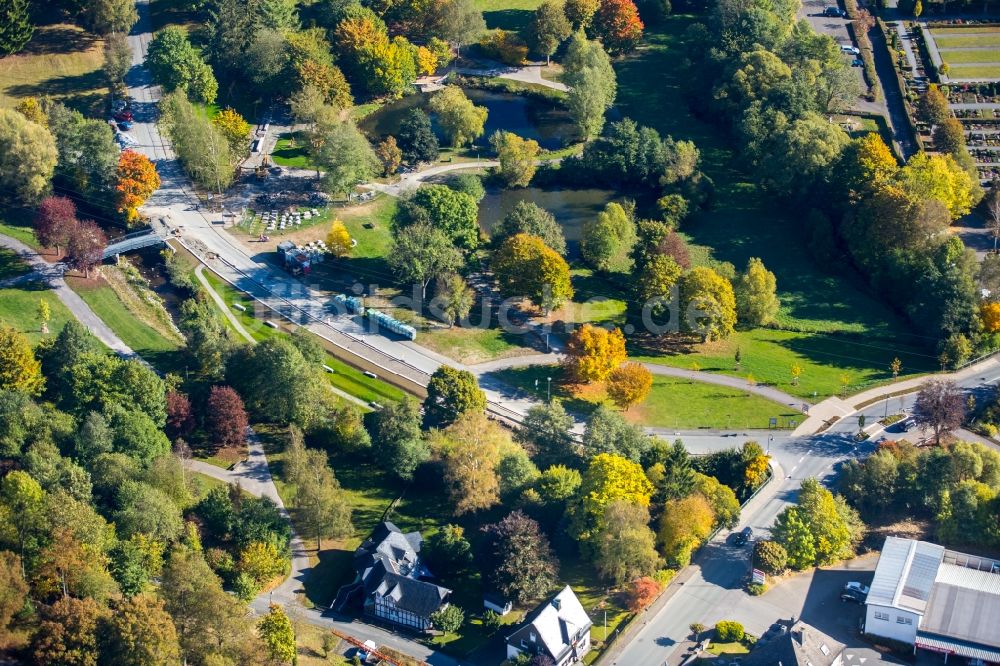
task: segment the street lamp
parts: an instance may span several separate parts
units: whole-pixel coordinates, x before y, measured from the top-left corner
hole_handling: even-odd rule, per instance
[[[769,455],[770,446],[773,440],[773,435],[769,434],[768,439],[768,441],[766,455]]]
[[[547,376],[547,402],[551,403],[551,376]]]

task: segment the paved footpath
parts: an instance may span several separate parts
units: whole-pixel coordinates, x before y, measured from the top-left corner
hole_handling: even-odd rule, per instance
[[[136,356],[133,350],[120,339],[93,311],[82,298],[67,285],[63,277],[66,266],[62,263],[50,264],[43,259],[37,251],[17,239],[0,234],[0,246],[13,250],[32,268],[33,274],[49,285],[55,294],[68,310],[104,344],[121,356],[130,358]]]

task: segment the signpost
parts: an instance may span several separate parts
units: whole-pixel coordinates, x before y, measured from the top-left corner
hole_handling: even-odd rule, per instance
[[[765,582],[765,575],[763,571],[754,568],[752,571],[752,584],[759,584],[763,585]]]

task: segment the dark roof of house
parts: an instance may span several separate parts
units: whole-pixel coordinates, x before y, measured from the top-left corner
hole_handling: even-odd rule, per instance
[[[374,590],[384,597],[391,598],[395,607],[404,610],[426,617],[437,611],[450,595],[451,591],[447,589],[428,582],[417,580],[392,573],[386,573]]]
[[[404,534],[392,522],[384,521],[375,527],[372,533],[354,553],[354,565],[367,596],[376,594],[390,598],[396,607],[425,617],[438,610],[451,594],[451,590],[420,579],[428,571],[419,562],[419,553],[422,543],[422,538],[419,532]]]
[[[741,661],[741,666],[774,666],[779,663],[783,666],[832,666],[844,650],[845,646],[804,622],[798,621],[786,632],[771,639],[766,643],[755,648]]]

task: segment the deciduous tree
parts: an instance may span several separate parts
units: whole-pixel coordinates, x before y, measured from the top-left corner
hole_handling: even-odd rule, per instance
[[[410,481],[417,467],[429,458],[429,449],[420,432],[420,417],[416,401],[410,399],[397,402],[392,402],[371,414],[369,423],[374,457],[385,470],[405,481]]]
[[[628,609],[636,613],[645,609],[656,599],[663,587],[655,580],[649,577],[641,577],[631,582],[628,591]]]
[[[221,133],[228,143],[231,156],[231,161],[235,163],[240,161],[249,153],[250,143],[251,125],[236,111],[229,106],[216,114],[212,119],[212,123]]]
[[[375,153],[382,166],[382,174],[387,177],[396,173],[402,162],[403,154],[397,144],[396,138],[390,135],[380,142],[375,148]]]
[[[294,630],[290,620],[281,606],[276,604],[271,604],[268,613],[258,621],[258,632],[266,647],[271,657],[275,662],[283,664],[294,663],[296,656],[296,648]]]
[[[478,203],[472,196],[443,185],[433,185],[421,186],[413,195],[409,202],[417,209],[408,211],[411,218],[409,222],[418,222],[423,215],[434,227],[443,231],[454,244],[466,250],[475,250],[479,244]]]
[[[91,270],[103,261],[103,254],[107,244],[107,239],[102,229],[95,222],[85,219],[78,224],[68,244],[67,255],[70,265],[77,270],[82,271],[89,280]]]
[[[637,238],[635,224],[626,210],[618,203],[612,202],[594,219],[585,223],[582,231],[581,254],[595,269],[605,272],[626,270],[629,265],[629,255]]]
[[[432,312],[435,308],[441,312],[439,316],[449,323],[449,327],[453,326],[455,321],[466,319],[475,303],[475,293],[461,276],[455,273],[448,273],[437,278],[436,294],[432,306]]]
[[[539,237],[549,247],[564,257],[566,253],[566,241],[561,227],[553,215],[533,202],[520,200],[494,227],[491,233],[493,243],[498,246],[504,241],[513,236],[521,233]]]
[[[547,0],[536,9],[528,28],[529,43],[535,52],[546,56],[547,62],[562,42],[570,36],[572,28],[562,5],[554,0]]]
[[[24,568],[20,557],[7,550],[0,550],[0,640],[7,644],[10,638],[9,629],[11,621],[24,607],[29,589],[23,573]]]
[[[71,597],[63,597],[41,611],[42,618],[31,649],[35,661],[40,664],[63,664],[75,666],[96,666],[100,655],[98,637],[101,626],[110,613],[91,598],[79,599]]]
[[[422,297],[426,299],[426,290],[431,281],[460,268],[463,262],[462,254],[443,231],[427,223],[418,222],[394,234],[392,249],[388,257],[389,266],[401,281],[420,284]]]
[[[350,234],[343,222],[336,218],[331,224],[327,237],[326,243],[329,253],[335,258],[342,258],[349,255],[352,247]]]
[[[173,666],[180,662],[180,649],[175,626],[171,617],[166,611],[162,600],[152,596],[138,595],[129,598],[120,603],[111,616],[102,653],[113,663],[125,666]]]
[[[432,96],[429,107],[437,117],[440,127],[453,146],[457,148],[472,142],[482,135],[488,113],[486,107],[476,106],[458,86],[449,86]]]
[[[574,30],[587,29],[590,25],[593,17],[600,5],[600,0],[566,0],[564,7],[564,11]]]
[[[83,15],[84,22],[91,31],[104,35],[111,33],[119,33],[128,34],[139,19],[135,3],[125,0],[90,0],[86,3]]]
[[[482,410],[462,412],[454,422],[432,440],[432,447],[444,462],[445,470],[444,474],[452,504],[456,515],[488,509],[500,501],[500,480],[496,471],[503,453],[514,447],[509,434],[499,425],[488,419]]]
[[[548,540],[536,522],[519,511],[515,511],[499,522],[483,527],[484,543],[480,559],[481,570],[485,579],[504,596],[520,603],[526,603],[543,596],[555,585],[558,568],[558,563],[551,550]]]
[[[592,458],[584,474],[576,503],[571,506],[571,531],[580,541],[591,542],[604,526],[604,516],[606,507],[615,500],[622,500],[648,508],[653,489],[652,485],[646,477],[640,465],[620,456],[607,453],[602,453]]]
[[[491,138],[490,142],[497,154],[497,158],[500,163],[499,170],[500,177],[504,180],[508,187],[524,187],[529,184],[536,171],[536,162],[540,149],[537,141],[522,138],[510,132],[496,131]]]
[[[588,418],[583,436],[583,448],[585,457],[590,458],[603,453],[618,455],[637,463],[644,458],[650,446],[651,441],[648,435],[639,427],[626,421],[622,415],[602,404]]]
[[[767,269],[760,258],[750,258],[746,270],[740,277],[735,293],[737,305],[738,319],[741,323],[750,327],[760,327],[771,323],[778,312],[780,303],[776,295],[776,279],[774,273]]]
[[[575,381],[583,383],[600,382],[606,380],[614,370],[622,364],[627,357],[624,335],[618,327],[611,330],[589,324],[585,324],[574,330],[566,344],[566,358],[565,363],[568,371]]]
[[[568,105],[570,113],[582,137],[587,140],[597,136],[603,127],[605,113],[614,103],[617,91],[616,77],[608,56],[599,42],[588,40],[581,30],[572,37],[563,62],[564,70],[563,80],[570,89],[568,93]]]
[[[316,538],[318,550],[322,538],[341,538],[351,535],[353,528],[351,522],[351,508],[339,483],[326,461],[326,453],[315,450],[309,450],[309,464],[303,476],[297,480],[296,505],[297,515],[304,532]]]
[[[771,540],[760,540],[755,542],[753,554],[753,565],[768,575],[781,575],[785,570],[787,566],[788,555],[784,547],[778,542]]]
[[[48,196],[40,203],[33,224],[36,236],[42,245],[48,247],[55,247],[58,255],[61,247],[66,247],[74,234],[79,223],[76,217],[76,208],[71,199],[63,196]]]
[[[933,430],[936,442],[940,444],[941,436],[960,426],[965,416],[965,401],[961,391],[953,382],[937,380],[931,380],[925,384],[918,393],[913,410],[913,416],[916,424],[923,428],[929,428]]]
[[[11,192],[22,202],[32,203],[38,200],[48,188],[56,165],[58,156],[54,139],[46,128],[30,121],[14,109],[4,108],[0,110],[0,187]]]
[[[737,320],[735,296],[730,282],[710,268],[704,267],[696,267],[683,276],[681,283],[681,324],[686,330],[700,334],[704,341],[725,338],[732,334]]]
[[[351,193],[356,185],[370,180],[375,176],[378,160],[368,141],[351,120],[333,120],[329,122],[321,120],[318,124],[314,133],[318,139],[313,146],[313,158],[319,168],[323,170],[322,186],[329,194],[344,195]]]
[[[660,521],[658,540],[661,550],[669,565],[679,567],[686,566],[690,561],[691,554],[704,540],[710,534],[715,522],[715,516],[707,499],[697,492],[681,499],[667,501]]]
[[[132,52],[125,34],[119,33],[113,33],[105,37],[103,48],[103,71],[110,84],[116,88],[124,81],[125,76],[132,67]]]
[[[595,565],[599,573],[612,584],[619,585],[636,578],[653,575],[661,561],[655,547],[655,535],[648,525],[650,519],[648,509],[644,506],[620,500],[609,503],[604,512],[603,528],[596,534],[594,543]]]
[[[160,179],[153,164],[145,155],[133,150],[122,151],[118,164],[116,189],[118,211],[126,216],[127,222],[131,225],[138,220],[138,208],[160,187]]]
[[[235,390],[228,386],[212,386],[209,393],[207,404],[206,425],[215,445],[219,447],[243,447],[246,442],[246,436],[249,420],[243,401]]]
[[[11,326],[0,324],[0,389],[20,391],[30,395],[40,395],[45,385],[45,381],[41,371],[41,364],[36,357],[29,341],[26,336]]]
[[[626,410],[646,399],[650,392],[653,381],[652,374],[644,365],[637,363],[624,363],[609,374],[607,387],[608,395],[621,409]]]
[[[574,464],[579,458],[578,448],[571,434],[574,423],[573,418],[567,413],[560,400],[556,399],[548,403],[531,407],[525,415],[521,428],[517,430],[516,437],[535,457],[540,465],[559,464]]]
[[[148,48],[146,63],[154,77],[167,91],[182,90],[192,100],[210,104],[214,102],[218,91],[218,84],[210,66],[206,63],[197,49],[192,45],[183,29],[175,26],[168,26],[156,33]]]
[[[430,619],[434,628],[446,634],[451,633],[456,633],[465,622],[465,615],[461,608],[453,604],[447,606],[431,614]]]
[[[509,297],[526,298],[546,313],[559,307],[573,296],[568,263],[556,252],[547,246],[541,238],[523,233],[519,233],[507,239],[494,254],[492,268],[500,286],[501,293]]]
[[[638,10],[632,0],[604,0],[601,4],[593,18],[592,25],[593,31],[598,35],[608,52],[614,55],[618,55],[632,51],[637,46],[643,35],[644,25],[639,16]]]

